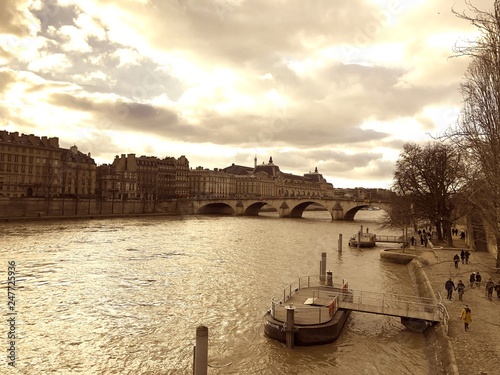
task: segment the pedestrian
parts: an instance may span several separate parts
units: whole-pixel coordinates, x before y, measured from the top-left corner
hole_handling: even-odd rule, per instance
[[[482,278],[479,272],[476,272],[476,273],[475,279],[476,285],[479,289],[481,284]]]
[[[473,288],[474,288],[475,282],[475,277],[476,275],[474,271],[470,276],[470,280],[469,278],[470,283],[470,287]]]
[[[416,240],[414,236],[412,236],[411,239],[411,245],[414,246],[415,246],[416,242]]]
[[[495,289],[498,299],[500,299],[500,279],[499,282],[495,285]]]
[[[466,263],[465,262],[465,252],[462,248],[461,254],[460,252],[460,256],[462,264]]]
[[[449,279],[445,284],[445,288],[447,291],[447,299],[451,301],[452,299],[452,295],[454,288],[455,290],[455,285],[451,278],[449,278]]]
[[[492,279],[493,278],[489,278],[485,286],[486,287],[486,291],[487,297],[490,301],[492,300],[492,296],[495,285]]]
[[[456,287],[456,291],[458,292],[459,300],[460,301],[462,301],[462,299],[464,292],[465,288],[465,284],[461,281],[463,280],[459,280],[459,281]]]
[[[453,258],[453,260],[455,264],[455,268],[458,268],[458,263],[460,259],[458,254],[454,254],[456,255]]]
[[[422,248],[424,245],[424,239],[423,235],[420,235],[420,241]]]
[[[465,253],[465,261],[467,265],[469,260],[470,254],[469,250],[466,250]]]
[[[469,330],[469,325],[471,322],[471,311],[467,304],[465,305],[461,312],[460,317],[460,318],[464,323],[464,328],[466,332]]]

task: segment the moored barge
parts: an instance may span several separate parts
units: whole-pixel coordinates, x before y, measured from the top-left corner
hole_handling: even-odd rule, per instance
[[[349,240],[349,246],[354,247],[372,247],[376,246],[376,243],[377,237],[375,234],[366,232],[367,233],[358,233],[352,236]]]
[[[349,289],[347,281],[343,280],[334,284],[331,272],[324,276],[307,276],[299,278],[297,286],[291,284],[284,288],[282,296],[272,298],[271,307],[265,315],[265,322],[264,333],[268,337],[287,344],[287,336],[293,335],[292,341],[295,345],[302,346],[317,345],[331,343],[339,337],[351,311],[338,308],[339,301],[345,301],[352,300],[352,293]],[[290,310],[293,310],[293,327],[287,326],[289,319]]]

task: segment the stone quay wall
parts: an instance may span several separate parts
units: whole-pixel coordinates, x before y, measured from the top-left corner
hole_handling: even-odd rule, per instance
[[[49,218],[60,218],[97,217],[122,216],[133,215],[131,216],[154,214],[170,214],[174,215],[185,214],[185,215],[192,214],[193,209],[191,202],[186,202],[175,200],[157,202],[133,200],[122,201],[118,200],[113,201],[93,199],[57,198],[49,200],[41,198],[0,198],[0,220],[5,220]]]
[[[424,333],[426,341],[426,350],[429,360],[431,368],[440,369],[437,373],[442,374],[455,375],[459,374],[454,352],[444,324],[441,323],[430,327]],[[417,293],[421,297],[433,298],[437,301],[436,296],[427,275],[423,269],[422,265],[418,259],[413,259],[407,266],[409,273],[416,288]]]

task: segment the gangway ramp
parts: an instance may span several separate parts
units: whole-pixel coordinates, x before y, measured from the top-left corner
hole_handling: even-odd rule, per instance
[[[403,236],[385,235],[376,235],[375,243],[376,242],[395,243],[404,243],[404,238]]]
[[[376,292],[370,291],[354,290],[350,290],[349,298],[339,298],[339,308],[368,313],[384,315],[405,318],[417,319],[432,322],[442,322],[442,312],[436,299]]]

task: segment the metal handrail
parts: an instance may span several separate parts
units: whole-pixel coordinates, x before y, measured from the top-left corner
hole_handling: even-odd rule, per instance
[[[317,324],[326,322],[330,320],[332,315],[338,310],[338,294],[342,295],[339,290],[345,289],[347,285],[345,281],[337,282],[332,282],[332,286],[327,286],[322,280],[321,275],[306,276],[300,277],[298,281],[298,286],[291,284],[287,285],[283,290],[283,294],[278,298],[272,296],[271,303],[271,315],[278,320],[283,317],[286,304],[293,294],[304,288],[319,288],[316,290],[312,290],[314,299],[324,297],[331,298],[333,302],[333,310],[326,306],[295,306],[296,324]],[[311,319],[311,312],[317,310],[317,319]],[[323,288],[331,288],[332,291],[326,290]],[[301,314],[305,317],[307,314],[307,318],[302,318]],[[325,275],[323,279],[327,277]]]
[[[333,315],[337,312],[338,308],[337,295],[332,298],[332,308],[329,306],[298,306],[294,305],[295,324],[311,325],[324,323],[329,321]],[[271,310],[271,315],[276,319],[285,322],[286,320],[286,312],[288,305],[284,304],[278,304],[273,301],[273,304]]]
[[[283,304],[287,302],[290,297],[297,291],[304,288],[318,287],[329,287],[321,282],[321,275],[310,275],[308,276],[299,277],[297,286],[294,284],[288,284],[283,290],[283,292],[279,299],[272,297],[272,301]],[[333,282],[331,288],[339,288],[339,289],[344,287],[344,279],[340,282]]]
[[[412,306],[416,307],[420,306],[437,308],[437,304],[434,299],[425,297],[411,296],[402,295],[387,293],[369,291],[357,290],[352,290],[352,303],[363,304],[361,303],[368,304],[372,301],[378,302],[381,301],[381,306],[386,307],[394,307],[394,304],[398,305],[403,304],[406,306]]]

